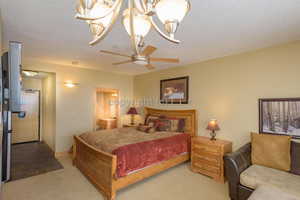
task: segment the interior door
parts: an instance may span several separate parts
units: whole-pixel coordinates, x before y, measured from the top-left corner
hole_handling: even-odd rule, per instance
[[[12,144],[28,142],[39,141],[39,129],[40,101],[40,92],[37,90],[23,90],[21,96],[22,101],[21,110],[26,112],[26,116],[24,118],[20,118],[16,115],[14,114],[12,118],[12,128],[13,132],[12,137]]]

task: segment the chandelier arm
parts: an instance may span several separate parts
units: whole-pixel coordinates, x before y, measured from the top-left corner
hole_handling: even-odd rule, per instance
[[[146,11],[147,8],[145,3],[144,0],[139,0],[139,2],[143,10],[143,12],[147,12]]]
[[[130,25],[130,29],[131,37],[130,35],[132,47],[134,51],[135,54],[138,55],[139,55],[139,51],[136,41],[134,26],[134,8],[135,10],[134,0],[128,0],[129,15]]]
[[[82,6],[83,9],[87,9],[87,4],[85,3],[88,3],[84,0],[81,0],[79,1],[81,6]],[[91,8],[92,7],[93,7],[97,1],[98,0],[92,0]]]
[[[173,39],[161,31],[159,27],[157,26],[152,17],[153,16],[149,16],[149,18],[151,22],[152,25],[157,32],[164,38],[169,41],[174,43],[179,44],[180,42],[179,40]]]
[[[124,0],[119,0],[118,3],[119,3],[115,10],[111,21],[107,28],[98,36],[95,37],[94,40],[93,40],[88,44],[90,45],[94,45],[100,42],[111,30],[113,25],[118,17],[120,10],[121,7]]]
[[[93,18],[87,17],[81,14],[77,13],[75,16],[76,19],[85,20],[96,20],[104,18],[110,14],[111,14],[111,12],[115,11],[120,2],[124,0],[117,0],[112,7],[103,14],[101,16]]]
[[[147,7],[144,1],[145,0],[138,0],[139,4],[141,8],[140,10],[138,7],[135,7],[136,11],[137,9],[139,13],[143,15],[147,15]]]
[[[148,5],[146,4],[144,0],[139,0],[140,3],[142,8],[143,8],[144,11],[143,14],[149,16],[153,16],[155,13],[154,4],[155,6],[156,0],[153,0],[152,5],[152,9],[150,10],[148,9]]]

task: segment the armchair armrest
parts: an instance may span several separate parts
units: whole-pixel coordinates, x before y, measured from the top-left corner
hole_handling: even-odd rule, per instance
[[[227,179],[229,183],[229,192],[231,199],[236,200],[238,200],[238,188],[240,181],[240,174],[251,165],[251,144],[249,143],[232,153],[227,154],[224,156],[225,166],[225,172]]]

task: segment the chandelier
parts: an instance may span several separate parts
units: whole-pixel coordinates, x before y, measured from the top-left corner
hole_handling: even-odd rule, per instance
[[[128,0],[128,8],[123,11],[122,16],[122,21],[125,28],[131,39],[131,42],[135,55],[139,55],[140,48],[144,46],[144,39],[152,27],[156,30],[156,32],[168,41],[178,44],[180,41],[175,38],[175,33],[177,30],[180,23],[190,9],[190,4],[188,0]],[[79,0],[79,3],[76,8],[77,13],[75,18],[86,21],[89,26],[90,31],[93,36],[93,40],[88,44],[93,45],[98,43],[108,34],[119,15],[122,4],[124,0]],[[163,32],[153,19],[155,14],[165,27]]]

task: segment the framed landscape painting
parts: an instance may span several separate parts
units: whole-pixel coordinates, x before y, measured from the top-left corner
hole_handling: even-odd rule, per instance
[[[180,77],[171,79],[161,80],[160,83],[160,101],[161,103],[170,104],[186,104],[188,103],[189,77],[187,76],[185,77]]]
[[[300,138],[300,98],[284,98],[280,99],[259,99],[259,130],[261,133],[265,133],[285,135],[289,135],[295,138]]]

